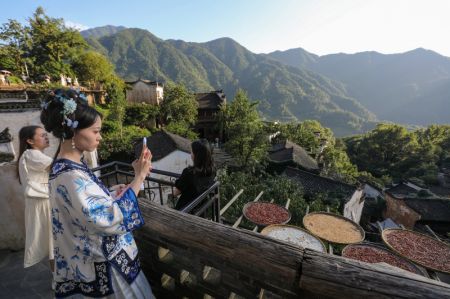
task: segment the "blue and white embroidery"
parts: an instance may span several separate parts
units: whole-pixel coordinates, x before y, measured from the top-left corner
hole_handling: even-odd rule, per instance
[[[55,239],[56,241],[58,233],[59,234],[63,234],[64,231],[62,223],[59,220],[59,211],[57,208],[53,208],[51,209],[52,219],[52,229],[54,241]]]
[[[65,203],[71,207],[72,207],[72,203],[70,198],[66,187],[62,185],[59,185],[56,190],[56,191],[63,199]]]
[[[76,218],[72,223],[76,228],[77,226],[80,232],[79,234],[74,234],[73,236],[80,241],[81,247],[80,245],[76,245],[74,249],[75,253],[71,258],[72,259],[76,259],[80,260],[80,255],[81,253],[83,263],[85,264],[92,259],[91,250],[91,249],[93,245],[92,243],[93,241],[90,237],[90,236],[89,232],[85,226],[83,226],[78,218]]]
[[[81,178],[76,178],[74,181],[77,186],[76,192],[78,193],[82,191],[86,191],[86,188],[91,185],[94,184],[92,181],[88,181]]]
[[[57,298],[66,297],[75,294],[81,294],[85,296],[94,297],[103,297],[108,295],[113,294],[112,284],[110,274],[110,266],[105,262],[100,263],[94,263],[94,267],[96,280],[88,282],[75,281],[73,280],[60,282],[56,281],[55,296]]]
[[[60,248],[58,247],[54,247],[54,256],[56,269],[55,270],[57,274],[62,276],[67,277],[70,269],[68,266],[68,264],[64,256],[60,254]],[[65,272],[65,275],[61,273]]]
[[[111,224],[113,219],[114,219],[114,215],[110,212],[111,204],[113,203],[104,197],[98,196],[89,196],[86,200],[88,208],[82,208],[82,211],[85,216],[90,218],[93,223],[96,223],[102,219],[108,220],[108,224]]]
[[[57,298],[79,294],[90,297],[102,297],[114,293],[111,282],[111,266],[113,266],[128,283],[132,283],[140,272],[140,264],[137,255],[137,249],[131,231],[143,225],[144,221],[140,212],[138,202],[134,192],[130,189],[125,192],[122,197],[114,201],[101,181],[89,170],[85,164],[75,163],[69,160],[61,159],[56,161],[50,176],[50,182],[55,192],[51,194],[53,232],[55,240],[54,247],[56,268],[54,276],[57,283],[55,294]]]

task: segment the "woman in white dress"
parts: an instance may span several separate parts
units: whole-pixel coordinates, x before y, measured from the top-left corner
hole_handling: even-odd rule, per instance
[[[25,200],[25,226],[26,230],[24,258],[24,267],[29,267],[48,257],[50,261],[50,266],[53,271],[53,239],[51,225],[51,220],[49,194],[48,185],[49,171],[52,159],[42,152],[49,146],[49,140],[46,132],[40,126],[26,126],[21,129],[19,133],[20,150],[19,151],[18,170],[19,180],[24,188]]]
[[[149,283],[140,268],[137,247],[131,232],[142,226],[144,221],[139,209],[137,195],[141,185],[151,169],[151,154],[145,145],[139,159],[133,162],[135,177],[128,187],[113,197],[107,189],[82,160],[82,152],[87,151],[94,151],[102,139],[100,133],[102,121],[100,113],[88,105],[84,95],[72,90],[58,90],[51,94],[43,105],[41,120],[46,130],[59,139],[61,143],[50,173],[50,196],[54,245],[55,267],[54,276],[56,298],[119,298],[127,299],[140,298],[154,298]]]

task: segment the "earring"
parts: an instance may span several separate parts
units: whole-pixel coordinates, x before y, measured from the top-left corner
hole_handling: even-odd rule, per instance
[[[71,141],[72,149],[76,149],[74,138],[72,136],[72,143]]]

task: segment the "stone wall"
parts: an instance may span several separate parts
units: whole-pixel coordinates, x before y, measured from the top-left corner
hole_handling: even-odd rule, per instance
[[[0,249],[20,249],[24,247],[25,234],[24,213],[24,199],[22,187],[19,183],[16,174],[16,161],[9,163],[0,163],[0,232]],[[19,131],[23,126],[32,125],[42,125],[40,121],[40,110],[31,110],[27,111],[0,113],[0,131],[9,126],[10,133],[13,137],[12,143],[17,156],[19,153],[19,144],[18,135]],[[50,142],[50,147],[45,150],[45,154],[53,158],[59,143],[58,139],[49,134]],[[85,153],[86,161],[90,167],[97,167],[97,161],[96,152],[91,153]]]
[[[23,194],[22,186],[20,185],[16,176],[16,162],[11,162],[9,163],[0,163],[0,190],[1,195],[0,200],[0,231],[2,232],[0,235],[0,249],[11,249],[16,250],[24,248],[25,240],[25,233],[24,212],[25,200]]]
[[[14,147],[15,153],[18,154],[19,152],[19,141],[18,134],[21,128],[25,126],[32,125],[37,125],[42,126],[40,119],[40,110],[31,110],[29,111],[0,113],[0,131],[9,126],[9,131],[13,138],[12,142]],[[45,153],[52,158],[57,149],[58,145],[58,140],[51,135],[53,134],[49,134],[50,142],[50,147],[46,149]]]
[[[420,219],[420,215],[416,212],[407,206],[403,199],[397,199],[387,194],[385,195],[386,203],[386,207],[385,218],[389,218],[393,219],[396,223],[404,225],[407,229],[413,229],[416,222]]]
[[[24,247],[25,234],[24,209],[25,204],[22,187],[19,183],[16,174],[16,162],[0,163],[0,229],[2,233],[0,236],[0,249],[12,249],[16,250]],[[19,140],[18,135],[19,131],[23,126],[34,125],[42,125],[39,118],[40,114],[40,110],[31,110],[27,111],[0,113],[0,131],[8,126],[10,134],[14,137],[12,143],[16,156],[15,161],[19,152]],[[48,156],[53,157],[58,145],[58,140],[50,135],[50,146],[45,152]]]

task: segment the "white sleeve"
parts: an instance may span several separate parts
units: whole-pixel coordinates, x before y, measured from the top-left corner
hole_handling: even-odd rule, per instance
[[[33,150],[27,150],[25,153],[26,165],[28,169],[32,169],[38,171],[42,171],[49,167],[52,163],[53,159],[43,153],[39,150]]]

